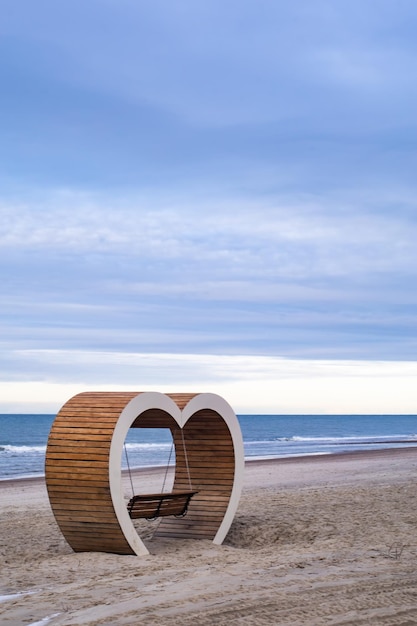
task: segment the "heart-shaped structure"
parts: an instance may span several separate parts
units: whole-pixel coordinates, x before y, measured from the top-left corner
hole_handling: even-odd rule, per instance
[[[192,499],[186,517],[164,517],[155,532],[156,536],[211,539],[216,544],[222,543],[232,523],[239,501],[243,480],[244,457],[242,437],[238,421],[230,405],[220,396],[213,394],[165,394],[153,392],[89,392],[75,395],[60,410],[52,426],[48,440],[45,469],[49,499],[57,522],[65,538],[75,551],[99,551],[123,554],[147,554],[148,550],[139,537],[128,514],[122,487],[121,458],[126,436],[130,428],[170,428],[176,452],[176,461],[173,493],[189,489],[189,479],[196,493]]]

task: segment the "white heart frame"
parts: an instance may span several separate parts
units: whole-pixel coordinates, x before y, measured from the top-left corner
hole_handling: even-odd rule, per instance
[[[215,544],[221,544],[226,536],[237,509],[243,484],[244,458],[243,442],[238,420],[231,406],[221,397],[212,393],[192,394],[166,394],[155,392],[89,392],[72,397],[62,408],[51,429],[46,453],[46,481],[52,510],[64,536],[75,551],[91,550],[140,555],[148,554],[148,550],[138,534],[129,516],[122,487],[121,459],[125,440],[130,427],[145,428],[154,425],[182,429],[188,438],[188,444],[193,449],[190,466],[198,494],[191,503],[189,512],[183,520],[163,520],[161,536],[210,538]],[[180,487],[181,473],[180,467],[173,483]]]

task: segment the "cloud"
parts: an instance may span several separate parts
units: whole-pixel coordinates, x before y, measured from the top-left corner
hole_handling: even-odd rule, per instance
[[[1,402],[0,408],[4,411],[56,411],[70,396],[85,390],[152,390],[165,392],[184,391],[208,391],[225,396],[238,412],[247,413],[394,413],[415,413],[417,398],[414,384],[417,373],[417,364],[408,362],[379,362],[327,360],[301,360],[243,355],[227,356],[183,354],[137,354],[65,351],[35,351],[22,352],[15,356],[33,363],[41,375],[38,381],[0,382]]]
[[[71,254],[74,263],[83,257],[86,270],[100,276],[100,263],[104,261],[103,269],[109,267],[103,256],[116,262],[108,276],[109,283],[130,284],[127,291],[138,289],[143,292],[161,288],[161,280],[169,293],[173,289],[182,292],[194,283],[197,291],[217,281],[219,292],[222,284],[231,286],[253,282],[256,293],[272,281],[281,286],[290,281],[331,280],[339,277],[353,281],[358,276],[372,276],[377,284],[382,274],[408,273],[417,263],[417,254],[415,244],[416,220],[407,207],[377,212],[364,200],[358,206],[336,197],[295,201],[279,197],[261,201],[242,198],[201,200],[161,199],[155,204],[155,198],[133,197],[118,207],[98,198],[73,195],[66,198],[49,199],[49,205],[4,206],[0,213],[0,254],[6,254],[12,264],[15,253],[22,252],[65,265]],[[146,274],[138,270],[138,265],[146,267]],[[291,288],[301,289],[297,281]],[[304,285],[305,293],[313,287]],[[323,285],[314,287],[326,291]]]
[[[6,317],[4,347],[66,347],[99,349],[164,351],[169,347],[175,352],[242,352],[288,356],[359,358],[411,358],[416,345],[412,310],[416,302],[416,292],[412,288],[417,264],[416,227],[411,200],[406,196],[396,211],[389,211],[390,197],[385,211],[374,209],[384,201],[360,196],[357,207],[352,198],[262,198],[215,197],[182,201],[182,197],[148,194],[110,200],[97,195],[66,192],[25,204],[5,205],[0,213],[0,258],[3,268],[3,313]]]

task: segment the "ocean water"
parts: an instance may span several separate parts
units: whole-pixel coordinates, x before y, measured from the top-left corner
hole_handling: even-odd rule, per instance
[[[249,459],[338,453],[350,450],[366,450],[417,445],[417,415],[242,415],[238,417],[241,426],[244,443],[245,457]],[[0,480],[44,474],[44,461],[48,434],[55,415],[0,414]],[[128,460],[131,467],[167,465],[172,450],[172,439],[168,429],[131,429],[126,440]],[[126,468],[126,459],[122,458],[122,466]],[[171,455],[171,463],[176,462]]]

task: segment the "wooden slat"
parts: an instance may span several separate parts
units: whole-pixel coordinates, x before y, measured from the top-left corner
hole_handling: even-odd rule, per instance
[[[69,438],[59,438],[57,436],[48,443],[48,449],[52,452],[56,449],[60,450],[64,450],[69,448],[70,446],[82,449],[84,453],[89,453],[90,451],[101,450],[102,447],[104,450],[108,451],[108,440],[102,441],[95,439],[93,443],[90,439],[84,439],[72,438],[72,442]]]
[[[112,424],[119,415],[119,411],[110,412],[110,411],[103,413],[98,416],[92,409],[86,414],[78,414],[68,413],[68,417],[61,414],[56,418],[55,422],[56,426],[66,426],[70,423],[73,426],[79,426],[83,427],[88,426],[97,426],[97,424]],[[92,418],[94,419],[92,423]]]
[[[67,457],[63,454],[59,455],[55,455],[52,457],[48,454],[46,461],[47,466],[57,467],[59,469],[65,467],[87,467],[91,466],[98,467],[104,467],[108,468],[108,462],[109,454],[96,454],[93,456],[88,453],[82,456],[84,457],[78,459],[76,458]],[[79,456],[78,454],[73,456]]]
[[[110,488],[108,484],[104,484],[102,479],[95,477],[85,480],[79,477],[78,476],[76,482],[71,474],[68,478],[62,476],[48,475],[47,478],[47,482],[48,492],[50,486],[55,487],[57,486],[65,489],[68,487],[76,486],[77,488],[81,488],[92,489],[97,487],[99,488],[108,489],[110,496]]]
[[[95,461],[102,461],[106,462],[108,467],[108,461],[109,457],[108,450],[104,449],[101,453],[91,448],[84,450],[84,453],[80,452],[73,452],[74,448],[72,447],[69,448],[70,451],[64,449],[60,449],[60,451],[52,451],[54,447],[51,447],[51,451],[49,452],[48,457],[49,461],[59,461],[70,460],[81,461],[86,459],[86,455],[90,459],[95,459]]]
[[[80,486],[80,485],[71,483],[70,485],[60,486],[62,485],[49,484],[48,488],[49,496],[63,498],[61,497],[71,498],[72,495],[78,499],[81,495],[86,498],[99,498],[103,495],[110,495],[110,488],[101,486],[96,487],[91,485],[87,486]]]
[[[65,499],[65,501],[55,499],[54,509],[56,513],[79,511],[87,512],[95,514],[99,513],[101,518],[106,513],[112,514],[110,515],[114,517],[114,511],[112,505],[104,496],[103,498],[94,500],[85,500],[81,501],[80,499]]]

